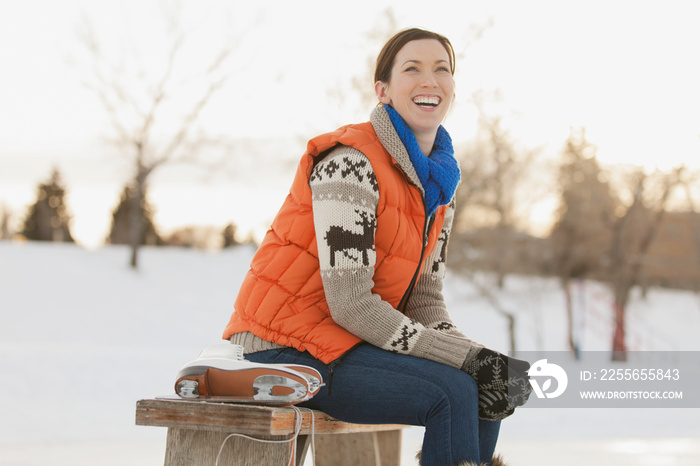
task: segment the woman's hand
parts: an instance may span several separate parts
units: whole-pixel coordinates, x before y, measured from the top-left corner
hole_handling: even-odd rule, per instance
[[[465,363],[463,370],[475,379],[479,392],[479,418],[487,420],[500,420],[511,415],[516,407],[524,405],[532,391],[527,372],[531,366],[528,362],[512,358],[487,348],[482,348],[470,361]]]

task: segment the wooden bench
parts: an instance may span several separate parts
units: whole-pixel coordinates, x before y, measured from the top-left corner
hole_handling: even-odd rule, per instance
[[[229,434],[235,433],[268,440],[286,440],[293,439],[298,412],[290,408],[168,399],[145,399],[137,402],[136,413],[136,425],[168,427],[164,466],[213,466],[222,445]],[[296,441],[296,465],[302,466],[311,441],[312,415],[313,423],[316,466],[400,466],[401,433],[402,425],[364,425],[341,422],[321,412],[302,409],[301,428]],[[290,463],[291,443],[263,443],[240,437],[231,437],[226,441],[218,464],[229,466],[285,466]]]

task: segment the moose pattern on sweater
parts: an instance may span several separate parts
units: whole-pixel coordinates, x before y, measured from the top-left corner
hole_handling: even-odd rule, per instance
[[[376,230],[376,206],[378,202],[378,189],[376,177],[368,160],[359,152],[346,148],[340,148],[329,155],[314,167],[309,180],[313,195],[316,231],[324,234],[318,236],[319,259],[322,272],[328,273],[361,267],[366,268],[373,267],[376,255],[374,247],[374,238]]]
[[[351,230],[346,230],[343,226],[337,225],[331,225],[324,238],[330,248],[330,266],[334,268],[336,253],[341,252],[344,256],[356,260],[360,259],[350,254],[354,250],[360,252],[362,256],[362,265],[366,267],[369,266],[369,252],[374,250],[374,232],[376,228],[376,216],[359,210],[355,210],[361,220],[355,221],[355,225],[362,226],[362,233],[357,233]]]

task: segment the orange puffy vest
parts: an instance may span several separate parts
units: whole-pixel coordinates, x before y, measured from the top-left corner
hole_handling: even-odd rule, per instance
[[[376,216],[374,287],[372,291],[397,309],[403,304],[402,300],[417,279],[425,259],[434,249],[444,222],[446,206],[439,206],[432,222],[427,221],[421,190],[412,184],[393,158],[380,142],[370,122],[347,126],[312,139],[297,169],[290,191],[254,257],[234,305],[235,310],[224,332],[224,340],[236,333],[249,331],[265,340],[307,352],[327,364],[336,359],[362,340],[333,321],[326,301],[321,277],[312,207],[312,193],[308,183],[314,164],[338,144],[356,148],[368,157],[376,176],[379,189],[379,201]]]

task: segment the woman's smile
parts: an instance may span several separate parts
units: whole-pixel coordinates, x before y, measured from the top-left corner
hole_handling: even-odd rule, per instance
[[[436,108],[440,103],[442,99],[436,95],[421,95],[413,97],[413,102],[421,108],[432,109]]]

